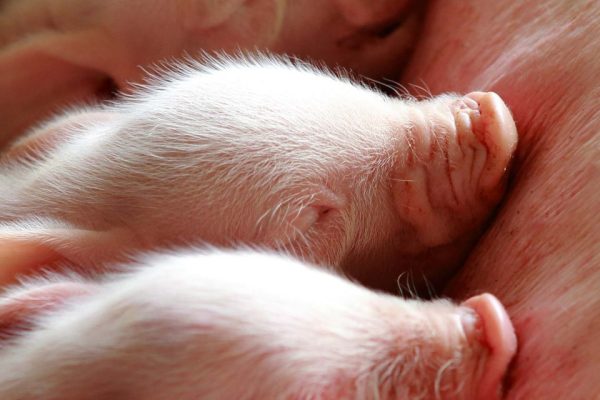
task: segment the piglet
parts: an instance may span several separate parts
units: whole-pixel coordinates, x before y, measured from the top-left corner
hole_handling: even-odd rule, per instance
[[[4,400],[138,399],[152,400],[165,399],[467,399],[492,400],[500,397],[502,380],[517,343],[508,316],[496,298],[488,294],[473,297],[459,306],[444,300],[429,302],[404,299],[371,291],[328,272],[282,256],[251,251],[226,252],[188,249],[169,253],[145,255],[132,265],[119,267],[123,272],[94,279],[73,275],[52,275],[32,280],[5,293],[0,299],[0,396]]]
[[[421,101],[389,97],[352,79],[281,58],[262,56],[213,59],[174,67],[131,96],[111,106],[74,109],[42,125],[12,145],[0,160],[0,255],[4,264],[0,272],[0,282],[10,282],[16,274],[66,262],[100,268],[117,261],[128,261],[136,252],[194,244],[208,244],[223,247],[246,245],[274,249],[338,271],[375,288],[394,291],[398,274],[409,270],[437,284],[444,281],[462,261],[504,193],[507,166],[517,143],[516,129],[508,108],[495,93],[474,92],[465,96],[445,95]]]

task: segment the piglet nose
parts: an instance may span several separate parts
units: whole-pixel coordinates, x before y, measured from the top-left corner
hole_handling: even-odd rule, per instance
[[[463,97],[463,102],[469,107],[475,110],[478,110],[486,124],[488,125],[487,130],[494,132],[502,130],[506,134],[502,136],[505,140],[498,142],[494,142],[493,144],[503,149],[502,153],[512,154],[517,142],[517,132],[513,118],[508,107],[499,95],[493,92],[471,92]]]
[[[479,178],[482,188],[486,189],[497,187],[498,182],[505,174],[506,169],[516,149],[518,138],[515,122],[507,105],[498,94],[491,92],[472,92],[460,98],[464,108],[469,110],[473,132],[481,143],[487,148],[487,160],[486,173]]]
[[[479,339],[488,348],[489,354],[478,389],[478,399],[497,399],[501,397],[502,382],[511,360],[516,353],[517,341],[513,326],[504,307],[496,297],[487,293],[467,299],[462,305],[472,309],[476,315],[475,320],[468,318],[463,323],[466,331],[475,329],[481,332]]]

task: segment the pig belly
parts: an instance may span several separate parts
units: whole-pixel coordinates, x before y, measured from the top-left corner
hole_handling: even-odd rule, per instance
[[[510,379],[509,399],[596,399],[599,391],[600,340],[597,333],[600,329],[600,185],[599,161],[600,103],[600,43],[597,39],[600,34],[600,3],[591,1],[541,1],[502,2],[469,0],[461,2],[433,2],[427,16],[423,40],[403,79],[405,83],[423,82],[435,93],[449,91],[492,90],[500,94],[512,109],[520,135],[514,175],[507,199],[492,227],[472,254],[464,269],[454,281],[448,293],[459,298],[484,289],[497,294],[505,302],[514,321],[521,346]]]

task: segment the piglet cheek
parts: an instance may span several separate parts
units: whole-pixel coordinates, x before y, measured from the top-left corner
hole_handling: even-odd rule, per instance
[[[81,283],[70,282],[66,283],[51,283],[32,288],[27,288],[5,296],[4,298],[0,298],[0,346],[2,341],[17,335],[23,331],[29,330],[37,317],[45,313],[56,310],[65,305],[76,297],[82,297],[92,294],[95,290],[93,285]]]
[[[504,307],[497,298],[490,294],[485,293],[467,300],[462,304],[474,312],[466,312],[462,317],[463,328],[470,339],[480,341],[488,350],[489,354],[484,364],[477,390],[477,399],[500,399],[502,394],[502,383],[512,359],[517,349],[517,341],[513,326]]]

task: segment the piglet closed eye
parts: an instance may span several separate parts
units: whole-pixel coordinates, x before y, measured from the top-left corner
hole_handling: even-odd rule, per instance
[[[56,275],[13,288],[0,298],[0,398],[5,399],[192,399],[203,398],[226,399],[498,399],[502,378],[516,347],[512,326],[501,304],[489,293],[475,297],[458,306],[444,300],[425,302],[398,298],[368,290],[328,272],[279,256],[250,252],[188,251],[166,254],[153,254],[142,258],[133,265],[122,266],[125,272],[96,279]]]

